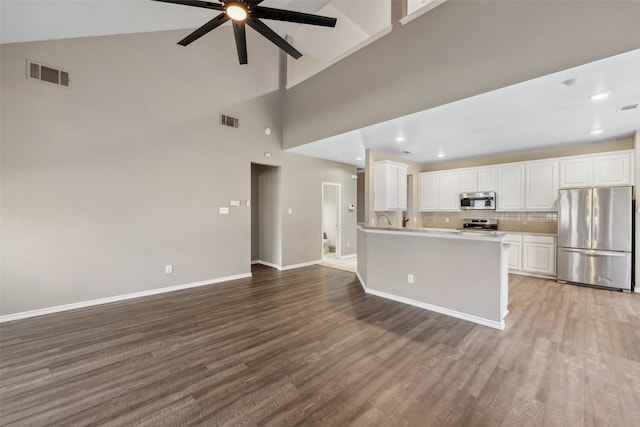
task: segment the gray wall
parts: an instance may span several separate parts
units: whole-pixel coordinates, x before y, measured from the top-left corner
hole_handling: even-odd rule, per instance
[[[289,90],[285,95],[284,124],[284,147],[292,147],[447,103],[638,48],[640,41],[637,18],[640,14],[640,1],[543,1],[535,0],[501,1],[449,0],[443,4],[403,26],[394,19],[391,33]],[[392,17],[399,18],[401,9],[401,0],[392,0]]]
[[[278,49],[259,36],[248,31],[250,64],[239,68],[232,32],[221,29],[185,48],[175,44],[186,32],[179,31],[0,45],[2,226],[1,293],[0,311],[2,315],[248,273],[251,259],[251,208],[233,206],[229,215],[218,215],[218,209],[233,200],[251,199],[251,162],[281,166],[282,261],[285,266],[320,259],[321,239],[321,181],[342,182],[345,201],[355,198],[354,167],[283,152],[281,148],[281,114],[282,96],[278,83]],[[27,58],[71,70],[71,88],[65,89],[25,79]],[[240,129],[218,126],[219,112],[240,117]],[[344,241],[355,241],[355,220],[343,215]],[[269,137],[262,133],[265,125],[275,130]],[[173,274],[164,274],[166,264],[173,264]],[[290,205],[295,209],[293,215],[284,215]]]

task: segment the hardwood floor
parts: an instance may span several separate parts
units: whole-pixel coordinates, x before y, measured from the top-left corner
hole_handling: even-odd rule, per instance
[[[317,266],[283,272],[256,265],[253,278],[7,323],[0,325],[0,425],[179,425],[460,426],[567,426],[640,425],[640,296],[560,284],[553,281],[510,275],[510,304],[506,330],[500,331],[364,294],[353,273]]]

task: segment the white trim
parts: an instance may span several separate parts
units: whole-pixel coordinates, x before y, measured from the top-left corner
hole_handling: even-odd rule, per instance
[[[224,282],[252,277],[252,273],[245,273],[237,275],[229,276],[185,284],[172,286],[110,297],[68,304],[39,309],[2,316],[0,316],[0,323],[32,317],[55,313],[65,311],[105,304],[170,292],[191,288],[210,285]]]
[[[349,254],[340,256],[340,259],[346,259],[355,258],[357,257],[357,253],[352,253],[354,254]]]
[[[260,260],[255,260],[257,261],[253,261],[252,264],[260,264],[269,267],[277,269],[280,271],[282,270],[282,266],[281,266],[277,264]]]
[[[367,288],[365,292],[369,294],[392,300],[421,308],[457,318],[493,328],[503,330],[505,326],[504,321],[497,322],[483,318],[434,305],[395,295]]]
[[[321,260],[317,260],[313,261],[302,263],[292,265],[284,266],[279,270],[283,271],[290,270],[319,264],[323,261]]]
[[[361,42],[332,59],[322,64],[311,72],[284,86],[287,90],[308,79],[326,69],[350,55],[390,33],[393,27],[392,24],[382,30]],[[443,0],[436,0],[441,1]]]
[[[447,0],[433,0],[433,1],[416,10],[410,14],[405,17],[401,18],[399,21],[403,26],[415,19],[419,17],[440,5],[444,3]]]

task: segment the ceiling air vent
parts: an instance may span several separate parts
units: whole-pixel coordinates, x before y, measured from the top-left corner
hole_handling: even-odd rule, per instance
[[[240,127],[239,126],[239,119],[234,117],[223,114],[221,114],[220,117],[220,125],[236,128]]]
[[[56,85],[58,86],[69,87],[70,83],[70,75],[69,71],[46,65],[31,60],[27,60],[27,78],[31,80],[36,80]]]
[[[618,107],[617,111],[622,112],[620,111],[625,111],[634,109],[638,108],[638,104],[631,104],[627,105]]]

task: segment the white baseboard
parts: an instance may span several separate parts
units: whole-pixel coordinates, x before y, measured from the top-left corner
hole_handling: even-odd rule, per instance
[[[357,257],[357,253],[353,253],[353,254],[342,255],[338,258],[341,259],[348,259]]]
[[[280,268],[281,271],[283,271],[295,269],[319,264],[323,261],[321,260],[317,260],[315,261],[307,262],[303,263],[285,266]]]
[[[242,274],[236,275],[185,284],[155,289],[133,293],[98,299],[56,306],[12,314],[8,315],[0,316],[0,323],[32,317],[94,306],[109,303],[127,300],[185,289],[203,286],[240,279],[252,277],[252,273],[246,273]]]
[[[414,306],[446,315],[468,321],[493,328],[503,330],[505,326],[504,321],[498,322],[464,313],[438,306],[403,297],[394,295],[379,291],[366,288],[365,293],[392,300]]]

